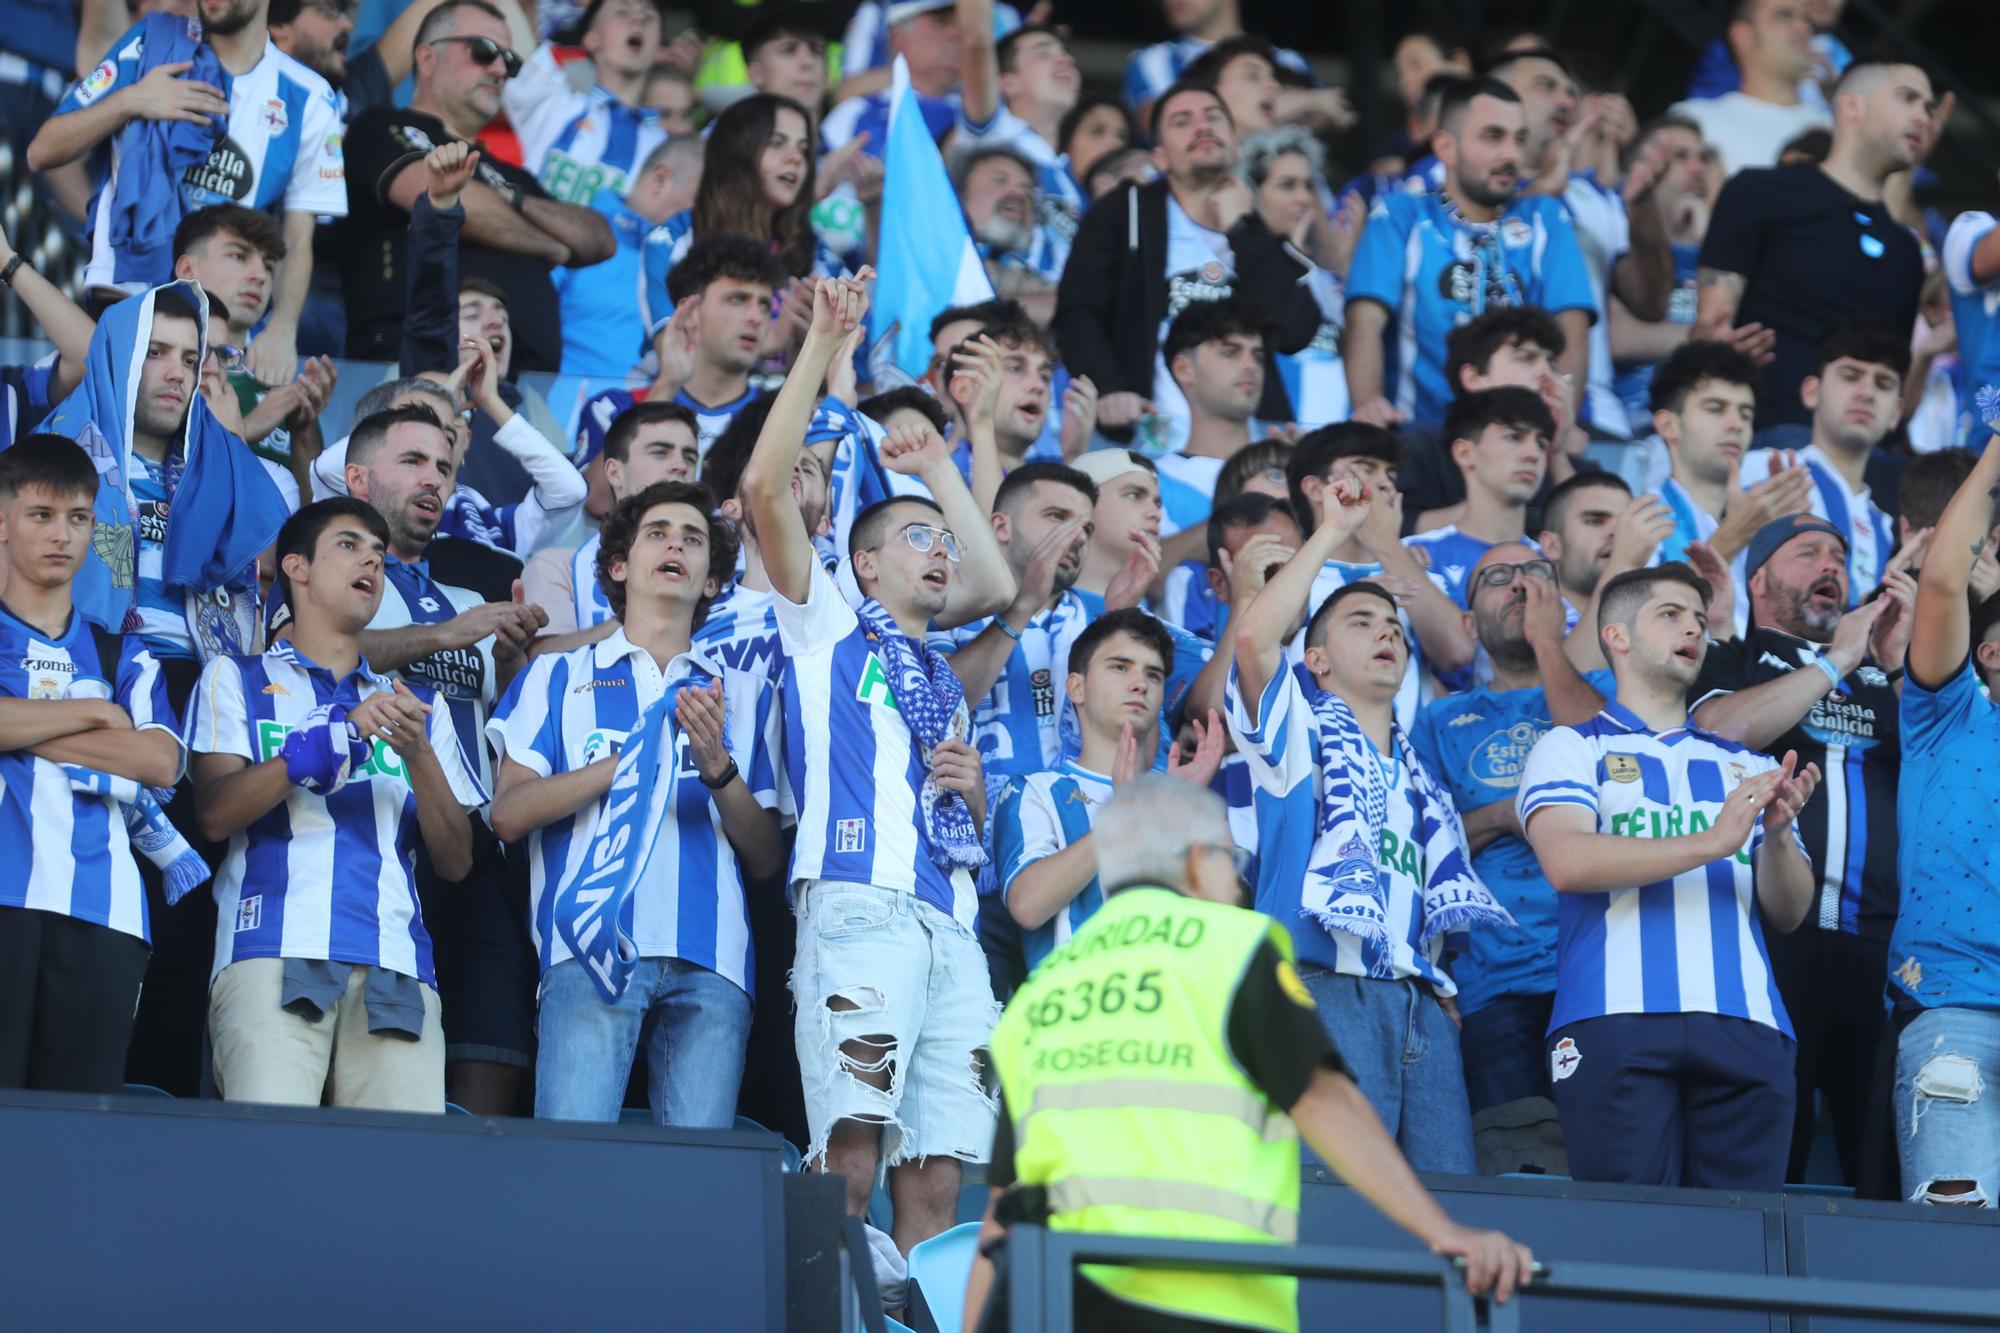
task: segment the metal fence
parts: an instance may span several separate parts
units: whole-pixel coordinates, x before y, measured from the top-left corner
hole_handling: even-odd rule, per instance
[[[1504,1306],[1468,1295],[1459,1262],[1426,1255],[1351,1247],[1276,1247],[1053,1232],[1037,1226],[1014,1226],[1008,1233],[1005,1268],[1012,1333],[1074,1333],[1073,1276],[1079,1263],[1101,1263],[1207,1271],[1282,1273],[1299,1277],[1436,1289],[1439,1333],[1516,1333],[1541,1303],[1552,1301],[1613,1301],[1633,1305],[1862,1319],[1891,1324],[2000,1328],[2000,1292],[1899,1283],[1852,1281],[1660,1268],[1624,1264],[1551,1262],[1540,1264],[1533,1284]]]

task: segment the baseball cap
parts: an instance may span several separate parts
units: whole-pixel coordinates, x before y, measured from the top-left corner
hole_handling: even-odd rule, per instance
[[[1086,474],[1099,488],[1127,472],[1140,471],[1157,474],[1156,467],[1140,455],[1126,448],[1110,448],[1086,452],[1069,465]]]
[[[893,27],[923,14],[955,8],[955,0],[895,0],[887,6],[887,25]]]
[[[1746,549],[1744,577],[1746,581],[1783,545],[1794,537],[1808,533],[1825,533],[1834,536],[1841,544],[1844,552],[1848,546],[1846,535],[1828,521],[1808,513],[1799,513],[1774,520],[1766,524],[1753,535]]]

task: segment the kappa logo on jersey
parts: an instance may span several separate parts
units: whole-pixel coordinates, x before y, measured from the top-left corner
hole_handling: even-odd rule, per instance
[[[1865,686],[1880,688],[1886,687],[1889,683],[1888,675],[1878,667],[1865,665],[1858,668],[1856,675],[1861,684]]]
[[[859,818],[840,819],[836,824],[836,841],[835,850],[837,854],[858,854],[864,850],[866,835],[866,820]]]
[[[261,894],[242,898],[236,915],[235,930],[238,933],[257,930],[261,924]]]
[[[1446,725],[1451,728],[1458,728],[1484,721],[1484,715],[1477,713],[1464,713],[1453,718]]]
[[[1758,665],[1766,666],[1785,671],[1795,670],[1795,664],[1782,660],[1768,651],[1762,651],[1759,656]]]
[[[871,651],[857,687],[855,697],[857,701],[894,710],[898,707],[895,697],[879,655]]]
[[[1551,1052],[1551,1076],[1553,1081],[1560,1081],[1573,1075],[1580,1063],[1581,1053],[1573,1039],[1566,1037],[1559,1040]]]

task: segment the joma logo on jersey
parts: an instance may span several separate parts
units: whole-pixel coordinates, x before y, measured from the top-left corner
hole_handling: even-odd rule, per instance
[[[1669,807],[1644,806],[1633,811],[1616,813],[1612,817],[1609,831],[1612,835],[1641,837],[1666,838],[1698,834],[1708,829],[1713,821],[1701,809],[1691,809],[1677,804]],[[1750,865],[1750,858],[1747,848],[1737,850],[1733,857],[1739,864]]]
[[[855,693],[856,701],[893,710],[898,706],[885,670],[878,654],[870,652]]]
[[[407,780],[407,769],[403,760],[379,737],[372,740],[370,758],[352,773],[354,779],[377,776]],[[294,728],[274,721],[264,721],[257,724],[258,741],[263,759],[267,760],[280,754],[286,738]]]

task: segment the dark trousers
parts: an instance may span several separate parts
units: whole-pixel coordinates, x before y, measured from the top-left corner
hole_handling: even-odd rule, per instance
[[[1573,1177],[1578,1180],[1736,1190],[1777,1190],[1783,1181],[1794,1115],[1794,1042],[1774,1029],[1736,1018],[1694,1013],[1612,1015],[1570,1023],[1547,1038],[1555,1076],[1554,1089]]]
[[[1550,1063],[1546,1050],[1546,1034],[1554,1003],[1554,993],[1535,995],[1502,995],[1462,1018],[1460,1043],[1470,1109],[1475,1115],[1486,1109],[1524,1099],[1550,1096]]]
[[[1786,1179],[1803,1181],[1817,1122],[1815,1092],[1831,1118],[1843,1175],[1848,1184],[1858,1184],[1894,1158],[1893,1120],[1889,1106],[1890,1086],[1876,1079],[1876,1055],[1885,1023],[1886,943],[1839,932],[1804,926],[1789,935],[1766,933],[1773,971],[1797,1036],[1796,1111]]]
[[[0,907],[0,1087],[110,1094],[121,1090],[136,1006],[149,955],[148,946],[135,936],[63,915],[31,909]]]

